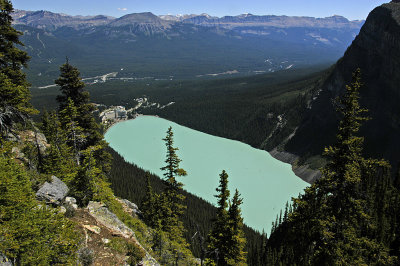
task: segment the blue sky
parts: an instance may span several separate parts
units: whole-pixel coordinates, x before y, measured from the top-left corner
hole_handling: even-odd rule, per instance
[[[64,13],[72,15],[96,15],[100,14],[118,17],[129,13],[146,12],[151,12],[157,15],[166,14],[194,14],[207,13],[214,16],[233,15],[237,15],[245,13],[251,13],[257,15],[279,15],[302,16],[325,17],[335,15],[341,15],[352,20],[359,19],[365,19],[370,11],[375,7],[390,1],[374,0],[196,0],[118,0],[12,0],[14,8],[28,10],[46,10],[59,13]]]

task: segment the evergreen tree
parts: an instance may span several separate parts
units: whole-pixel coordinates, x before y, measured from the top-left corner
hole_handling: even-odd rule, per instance
[[[165,192],[160,195],[161,201],[165,203],[161,210],[161,219],[164,231],[169,233],[174,239],[183,239],[184,228],[181,219],[185,209],[183,202],[185,198],[182,192],[183,184],[176,179],[179,176],[183,176],[187,175],[186,171],[178,166],[181,161],[175,152],[179,149],[174,146],[172,126],[168,128],[166,137],[163,139],[167,148],[167,153],[165,161],[166,165],[160,169],[164,171],[164,179],[167,187]]]
[[[2,149],[2,154],[0,158],[0,253],[3,253],[17,265],[49,265],[74,264],[76,261],[76,254],[79,244],[79,237],[75,231],[74,224],[70,222],[55,210],[37,205],[35,198],[27,172],[19,165],[10,158],[5,157]]]
[[[60,76],[55,82],[60,88],[62,95],[57,96],[57,100],[60,105],[59,111],[63,109],[68,105],[68,100],[69,98],[74,102],[75,106],[80,107],[89,103],[89,93],[84,90],[85,85],[80,77],[80,73],[78,69],[69,64],[68,57],[65,64],[60,67]]]
[[[72,149],[75,155],[75,159],[78,166],[80,163],[80,153],[81,147],[83,147],[86,140],[86,137],[83,132],[83,128],[79,126],[77,119],[78,115],[77,109],[74,104],[71,98],[68,98],[66,107],[60,111],[61,124],[65,130],[66,138],[67,142]]]
[[[150,175],[147,171],[146,176],[146,193],[144,198],[142,202],[142,206],[141,208],[145,223],[154,229],[157,225],[158,220],[156,206],[156,196],[151,185],[150,179]]]
[[[49,113],[45,111],[42,116],[42,120],[40,126],[40,130],[45,134],[47,141],[50,145],[46,152],[47,154],[43,159],[39,169],[43,173],[56,175],[69,185],[72,179],[76,177],[77,171],[76,158],[75,153],[72,147],[68,145],[67,134],[62,128],[61,123],[56,112]]]
[[[0,0],[0,85],[0,137],[11,131],[14,123],[26,121],[28,115],[37,113],[37,109],[36,111],[29,102],[30,98],[29,85],[26,80],[25,74],[21,71],[22,67],[27,67],[27,63],[29,59],[27,53],[19,49],[17,45],[23,46],[19,39],[22,34],[21,32],[15,30],[12,26],[12,21],[11,13],[14,11],[11,2],[7,0]]]
[[[230,204],[228,212],[230,231],[230,235],[229,233],[230,238],[228,244],[229,249],[228,260],[228,265],[242,265],[246,264],[246,252],[244,251],[246,240],[244,236],[243,227],[243,219],[241,216],[241,211],[240,206],[243,200],[240,196],[237,188],[233,197],[231,205]]]
[[[89,93],[84,90],[85,85],[80,78],[80,73],[78,69],[69,64],[68,58],[65,63],[60,68],[60,77],[55,82],[60,88],[62,95],[57,96],[57,100],[59,103],[59,111],[65,109],[69,104],[69,99],[71,99],[77,110],[77,121],[79,126],[83,129],[86,136],[86,142],[83,148],[85,149],[90,146],[98,144],[102,139],[102,136],[99,131],[100,127],[96,122],[92,114],[95,108],[89,101]]]
[[[16,46],[23,46],[23,44],[18,38],[23,34],[12,27],[12,22],[13,20],[11,15],[14,11],[11,1],[7,0],[0,0],[0,9],[1,7],[0,16],[0,53],[1,57],[0,62],[0,73],[4,75],[7,78],[14,84],[18,86],[22,86],[27,92],[26,94],[28,95],[28,84],[25,75],[22,71],[22,67],[27,67],[27,62],[29,61],[29,57],[26,52],[21,50]],[[29,104],[26,100],[25,104]]]
[[[367,111],[361,108],[358,104],[361,74],[359,69],[353,75],[353,81],[351,85],[346,87],[346,91],[343,97],[337,100],[338,110],[342,115],[337,136],[337,144],[325,149],[325,155],[329,158],[328,163],[322,170],[322,177],[318,180],[293,202],[293,212],[289,212],[287,220],[277,225],[268,242],[268,249],[269,265],[275,265],[280,263],[289,264],[340,265],[359,265],[392,264],[394,258],[390,256],[388,246],[382,239],[382,235],[392,238],[387,233],[385,217],[389,212],[385,204],[390,203],[387,199],[391,193],[387,162],[368,159],[362,157],[363,138],[357,136],[361,123],[367,119],[363,114]]]
[[[72,148],[78,166],[84,158],[81,155],[82,151],[89,150],[95,164],[93,169],[99,170],[103,177],[99,179],[105,182],[103,185],[107,183],[104,176],[110,171],[111,165],[111,155],[105,150],[108,145],[104,140],[99,130],[100,126],[96,122],[92,113],[94,106],[89,101],[89,93],[84,90],[84,84],[81,79],[78,69],[69,64],[68,58],[66,63],[60,67],[60,76],[55,82],[60,88],[62,95],[57,97],[59,104],[59,119],[68,145]],[[86,170],[82,170],[77,178],[85,176]],[[82,180],[75,180],[76,184],[82,182]]]
[[[217,211],[216,218],[213,224],[213,228],[208,237],[208,259],[207,263],[214,263],[217,265],[228,265],[229,260],[230,242],[230,230],[229,215],[227,210],[228,206],[228,202],[230,194],[228,187],[228,175],[224,169],[220,175],[219,187],[215,190],[219,193],[214,196],[218,199],[217,204]]]
[[[92,200],[104,202],[111,202],[113,197],[113,193],[108,183],[105,175],[97,165],[95,154],[96,150],[102,149],[102,146],[91,146],[82,152],[83,161],[79,168],[77,175],[72,179],[70,184],[71,188],[71,192],[81,206],[86,206],[88,202]]]

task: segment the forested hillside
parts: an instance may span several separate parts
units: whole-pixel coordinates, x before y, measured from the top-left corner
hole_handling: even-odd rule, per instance
[[[9,0],[0,1],[0,264],[13,265],[265,265],[400,265],[400,172],[395,168],[398,161],[398,91],[400,3],[396,0],[377,8],[371,13],[360,34],[337,64],[325,71],[322,67],[293,69],[249,77],[195,81],[141,81],[133,85],[121,80],[87,86],[69,57],[64,58],[56,74],[55,87],[31,91],[24,71],[29,65],[29,56],[20,40],[23,33],[16,30],[12,23],[13,6]],[[302,157],[295,163],[309,163],[312,157],[321,165],[321,177],[285,207],[276,219],[271,232],[257,232],[242,223],[240,191],[228,191],[229,174],[223,170],[219,176],[219,185],[215,189],[216,207],[187,192],[177,178],[187,174],[180,164],[172,128],[167,130],[164,140],[166,150],[162,177],[155,176],[126,161],[103,140],[104,128],[97,120],[98,104],[134,107],[137,97],[149,97],[154,103],[143,111],[148,114],[157,114],[201,131],[246,142],[258,148],[288,150]],[[105,17],[85,18],[102,28],[94,33],[99,39],[108,24],[119,27],[133,20],[144,22],[139,28],[144,33],[177,26],[146,13],[139,15],[130,15],[116,20]],[[59,26],[76,18],[58,16],[52,31],[69,32],[73,38],[78,38],[74,27],[67,29]],[[227,23],[236,19],[194,18],[194,24]],[[30,16],[54,16],[49,14],[27,12],[22,15],[31,28]],[[30,29],[23,31],[44,45],[39,33],[34,36]],[[48,38],[63,46],[53,35]],[[147,25],[149,20],[158,27]]]

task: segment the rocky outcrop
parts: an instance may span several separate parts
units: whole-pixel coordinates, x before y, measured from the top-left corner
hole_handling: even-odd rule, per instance
[[[75,210],[79,209],[78,208],[77,202],[75,198],[71,197],[66,197],[64,201],[64,205],[67,206],[68,206],[74,209]]]
[[[69,191],[67,185],[58,178],[56,176],[52,176],[51,178],[51,182],[45,182],[36,193],[36,198],[41,201],[45,201],[47,204],[60,205],[64,200]]]
[[[89,212],[96,220],[99,223],[111,230],[113,234],[127,238],[135,238],[134,232],[121,221],[118,218],[115,214],[108,210],[108,208],[104,206],[104,204],[97,202],[90,201],[87,207]]]
[[[44,156],[46,151],[49,146],[49,145],[47,142],[47,140],[43,133],[36,132],[29,130],[28,131],[24,131],[20,133],[21,140],[24,142],[29,142],[34,144],[38,149],[41,155]]]
[[[133,203],[126,199],[118,199],[117,197],[117,201],[121,203],[123,207],[125,212],[131,214],[129,215],[135,216],[141,218],[142,216],[142,214],[137,205]]]
[[[105,227],[110,230],[113,235],[120,236],[128,239],[132,239],[146,252],[146,256],[143,259],[138,265],[144,265],[159,266],[158,262],[143,248],[137,240],[133,231],[128,227],[113,213],[103,204],[99,202],[90,201],[87,207],[90,215],[101,225]],[[91,228],[92,229],[95,227],[91,226]],[[86,226],[85,228],[89,230]]]

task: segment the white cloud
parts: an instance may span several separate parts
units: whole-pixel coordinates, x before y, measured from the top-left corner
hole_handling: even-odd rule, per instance
[[[125,8],[116,8],[120,11],[127,11],[129,9]]]

